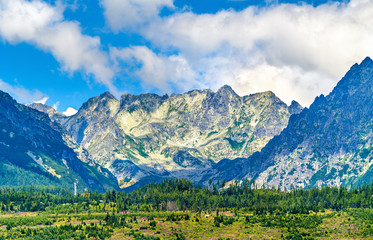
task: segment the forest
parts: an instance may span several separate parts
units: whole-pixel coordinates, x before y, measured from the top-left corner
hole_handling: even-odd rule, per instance
[[[312,189],[295,189],[284,191],[276,188],[266,189],[258,188],[254,181],[235,182],[231,184],[210,182],[208,186],[201,187],[185,179],[167,179],[160,183],[151,183],[129,193],[112,190],[102,193],[86,191],[77,195],[61,188],[51,187],[36,187],[2,188],[0,192],[0,239],[107,239],[111,238],[132,239],[269,239],[314,239],[325,238],[342,239],[373,238],[373,184],[352,188],[344,187],[324,187]]]

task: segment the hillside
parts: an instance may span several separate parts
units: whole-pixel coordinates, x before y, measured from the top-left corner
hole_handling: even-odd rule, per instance
[[[271,92],[258,93],[242,97],[238,96],[229,86],[224,86],[215,93],[210,90],[196,90],[185,93],[161,96],[155,94],[123,95],[119,101],[108,92],[93,98],[84,103],[76,114],[68,118],[58,115],[49,109],[44,110],[56,121],[60,123],[71,135],[75,141],[87,150],[96,163],[108,168],[117,177],[121,187],[128,187],[138,182],[155,180],[167,177],[186,177],[198,182],[201,178],[201,171],[208,169],[224,158],[247,157],[259,150],[274,136],[279,134],[286,125],[291,114],[300,112],[303,108],[295,102],[289,107]]]
[[[117,188],[117,184],[110,172],[95,164],[90,165],[81,161],[73,149],[80,149],[58,123],[52,122],[47,115],[21,104],[19,104],[6,93],[0,91],[0,178],[1,186],[47,185],[52,186],[58,186],[73,190],[75,182],[79,191],[83,191],[85,187],[92,190],[104,191],[108,189]]]
[[[261,151],[254,154],[248,158],[243,158],[232,161],[225,161],[215,167],[215,172],[206,174],[212,176],[216,179],[224,178],[225,180],[252,178],[260,185],[285,187],[289,190],[290,186],[311,188],[326,185],[360,185],[365,182],[369,183],[373,181],[372,166],[373,155],[372,151],[373,127],[373,61],[367,57],[361,64],[355,64],[341,80],[329,95],[317,97],[312,105],[304,110],[299,114],[291,117],[288,125],[279,136],[274,137]]]

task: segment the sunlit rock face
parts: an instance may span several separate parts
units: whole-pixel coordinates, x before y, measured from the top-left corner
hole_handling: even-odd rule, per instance
[[[186,177],[199,182],[202,177],[201,173],[210,168],[222,159],[246,158],[263,148],[270,139],[279,134],[287,125],[290,116],[300,112],[303,108],[295,102],[289,107],[271,92],[259,93],[241,97],[236,94],[230,86],[224,86],[216,92],[209,90],[196,90],[181,94],[159,96],[155,94],[146,94],[136,95],[124,94],[119,101],[108,92],[88,100],[79,110],[77,114],[67,118],[51,117],[56,121],[60,123],[71,135],[75,141],[87,150],[96,163],[108,168],[114,173],[122,188],[168,177]]]
[[[251,178],[255,179],[258,185],[272,186],[290,189],[291,186],[308,188],[326,185],[357,185],[373,182],[373,146],[373,61],[367,57],[360,65],[355,64],[341,80],[329,95],[317,97],[312,105],[298,114],[291,117],[288,125],[279,136],[275,137],[259,152],[254,154],[250,158],[237,159],[233,161],[226,161],[216,166],[215,170],[209,172],[208,176],[215,179],[223,178],[227,180]]]

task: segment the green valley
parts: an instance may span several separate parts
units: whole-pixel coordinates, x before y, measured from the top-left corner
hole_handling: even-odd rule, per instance
[[[352,189],[333,187],[306,190],[296,189],[286,192],[276,189],[257,189],[254,181],[237,182],[223,189],[221,185],[211,184],[211,186],[202,188],[185,179],[170,179],[157,184],[151,183],[129,193],[112,190],[105,193],[86,192],[76,196],[64,189],[51,187],[2,188],[0,194],[0,239],[197,239],[370,239],[373,235],[373,197],[373,185],[367,185]]]

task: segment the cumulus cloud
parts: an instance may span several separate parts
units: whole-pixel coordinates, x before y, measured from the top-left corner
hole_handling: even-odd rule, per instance
[[[316,7],[304,3],[300,5],[290,4],[276,4],[261,8],[255,7],[249,7],[241,11],[227,10],[221,11],[215,14],[198,14],[188,11],[178,12],[166,17],[157,17],[150,23],[144,24],[138,28],[140,33],[151,43],[153,48],[165,56],[170,52],[174,55],[181,56],[193,75],[204,85],[215,89],[224,84],[229,84],[242,95],[252,93],[259,90],[272,90],[289,104],[292,98],[307,106],[313,101],[314,97],[322,93],[328,93],[351,65],[362,60],[367,56],[373,56],[373,1],[363,0],[352,0],[344,3],[330,2]]]
[[[70,72],[79,71],[83,71],[89,75],[93,75],[96,81],[107,86],[114,94],[118,92],[111,82],[115,74],[109,65],[107,54],[101,50],[101,45],[99,37],[93,37],[82,34],[81,28],[78,22],[68,21],[64,20],[62,4],[53,6],[41,1],[35,0],[31,1],[21,0],[0,0],[0,37],[5,40],[13,44],[24,42],[30,43],[43,50],[52,53],[57,60],[62,64],[63,69]]]
[[[195,87],[200,88],[202,84],[198,80],[196,75],[182,56],[176,55],[166,56],[154,53],[152,50],[144,46],[134,46],[136,47],[122,48],[111,48],[111,55],[113,62],[116,62],[118,67],[123,69],[123,65],[128,69],[132,70],[126,74],[133,75],[142,81],[143,88],[150,91],[155,89],[159,89],[163,92],[170,92],[174,89],[181,91],[185,91]]]
[[[62,113],[66,116],[70,116],[75,115],[78,111],[75,109],[71,107],[69,107]]]
[[[38,90],[28,90],[21,86],[13,86],[5,82],[1,79],[0,80],[0,90],[1,90],[8,93],[19,102],[26,104],[31,103],[36,101],[40,101],[44,104],[48,99],[48,97],[44,94]]]
[[[105,10],[104,14],[110,27],[115,31],[124,30],[134,30],[139,26],[150,22],[157,18],[161,10],[165,7],[174,8],[173,0],[112,0],[101,0],[101,3]]]

